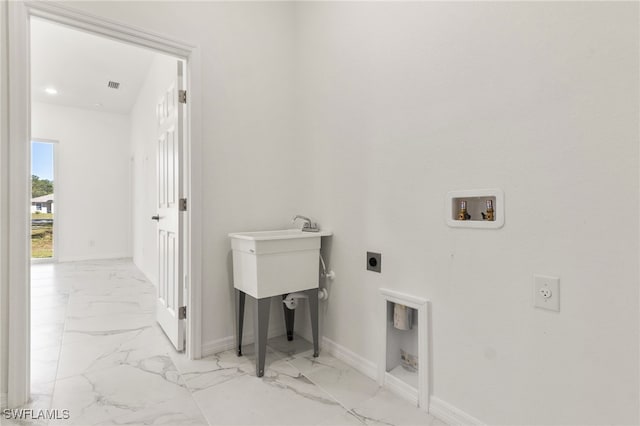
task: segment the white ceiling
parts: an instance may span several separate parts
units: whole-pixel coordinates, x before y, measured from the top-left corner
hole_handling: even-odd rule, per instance
[[[154,52],[38,19],[33,19],[31,23],[31,71],[32,101],[112,112],[130,113],[154,57]],[[110,80],[121,83],[119,89],[115,90],[106,86]],[[44,90],[49,87],[53,87],[58,91],[58,95],[49,95]]]

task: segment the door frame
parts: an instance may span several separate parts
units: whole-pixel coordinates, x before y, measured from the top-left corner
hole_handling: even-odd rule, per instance
[[[201,266],[202,262],[201,167],[201,56],[200,49],[194,45],[157,33],[93,15],[55,3],[25,0],[8,2],[7,9],[8,33],[8,79],[10,91],[8,99],[9,130],[8,145],[9,182],[8,189],[9,212],[8,273],[9,297],[7,301],[9,322],[8,345],[8,389],[7,402],[9,407],[21,406],[30,399],[30,244],[29,237],[30,184],[31,115],[30,86],[30,17],[41,18],[97,35],[171,55],[185,61],[188,97],[185,119],[186,136],[184,145],[185,167],[183,171],[185,191],[189,204],[185,217],[185,269],[184,284],[187,291],[186,352],[189,359],[199,359],[202,353],[201,330]]]
[[[55,219],[55,210],[57,210],[58,203],[54,198],[54,218],[52,231],[53,233],[53,256],[50,258],[35,258],[31,257],[31,264],[52,263],[57,263],[58,233],[58,223]],[[58,159],[57,148],[59,141],[51,139],[37,138],[31,138],[31,143],[45,143],[53,145],[53,168],[54,194],[60,192],[56,190],[56,182],[58,182]],[[30,213],[29,217],[31,217]],[[30,157],[31,159],[31,152]],[[31,254],[31,247],[30,252]]]

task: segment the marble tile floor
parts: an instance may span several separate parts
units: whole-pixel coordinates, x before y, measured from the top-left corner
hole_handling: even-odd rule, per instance
[[[23,408],[69,410],[70,419],[22,421],[0,419],[0,424],[132,425],[444,425],[440,421],[381,388],[373,381],[336,359],[321,352],[320,358],[313,358],[310,343],[297,336],[291,343],[283,336],[269,340],[265,374],[263,378],[255,377],[253,345],[243,347],[244,356],[238,358],[232,350],[194,361],[175,351],[155,322],[155,289],[129,259],[32,265],[32,401]]]

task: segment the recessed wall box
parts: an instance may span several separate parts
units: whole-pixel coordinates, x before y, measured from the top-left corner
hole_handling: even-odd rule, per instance
[[[500,189],[480,189],[476,190],[469,190],[451,191],[447,193],[445,201],[445,215],[446,223],[451,227],[481,228],[492,229],[501,228],[504,224],[505,217],[504,210],[504,192]]]
[[[429,366],[428,357],[430,336],[428,321],[428,301],[422,298],[402,293],[390,289],[380,288],[381,301],[380,322],[382,340],[379,345],[380,355],[378,379],[379,384],[392,392],[418,406],[425,411],[429,412]],[[396,322],[396,308],[399,304],[412,313],[412,328],[398,328]]]

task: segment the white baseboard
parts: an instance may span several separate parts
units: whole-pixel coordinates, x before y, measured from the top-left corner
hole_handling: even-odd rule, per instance
[[[449,425],[474,425],[482,426],[484,423],[465,412],[438,398],[432,396],[430,399],[429,413]]]
[[[211,341],[202,344],[202,357],[206,357],[212,355],[229,350],[234,349],[235,347],[235,336],[229,336]],[[284,325],[278,324],[277,326],[269,328],[267,336],[270,338],[279,336],[285,334]],[[254,341],[254,335],[252,331],[251,333],[243,333],[243,340],[242,338],[243,345],[253,343]]]
[[[0,393],[0,409],[3,409],[7,407],[7,393]]]
[[[326,337],[322,337],[322,343],[321,350],[326,350],[331,355],[370,378],[374,380],[378,381],[377,373],[378,369],[376,364],[358,355],[341,345],[340,345]]]
[[[202,353],[202,357],[206,357],[235,348],[235,338],[232,336],[228,336],[223,338],[210,341],[203,343],[201,351]]]
[[[419,400],[418,390],[409,385],[400,379],[391,374],[387,372],[384,379],[384,386],[390,391],[400,397],[417,406],[418,406]]]
[[[66,257],[58,258],[58,263],[71,262],[83,261],[100,260],[125,259],[132,259],[131,254],[125,253],[120,253],[116,254],[110,254],[102,255],[98,254],[92,255],[70,256]]]

